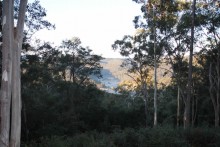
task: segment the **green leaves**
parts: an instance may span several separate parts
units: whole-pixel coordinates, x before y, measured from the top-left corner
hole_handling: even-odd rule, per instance
[[[28,29],[27,31],[28,35],[30,35],[29,37],[34,33],[37,31],[38,31],[44,28],[51,29],[55,29],[55,25],[51,24],[49,21],[45,20],[46,12],[45,8],[44,8],[40,5],[40,1],[39,0],[35,0],[33,3],[29,3],[27,7],[27,14],[26,18],[25,23]]]
[[[90,75],[94,75],[100,77],[101,77],[101,72],[100,72],[102,68],[100,64],[100,62],[103,58],[101,56],[95,55],[92,54],[92,50],[88,47],[85,47],[81,46],[81,42],[79,38],[75,37],[71,38],[73,39],[63,41],[62,44],[59,49],[60,50],[63,52],[64,52],[60,59],[60,64],[62,67],[62,69],[61,69],[64,74],[69,70],[69,80],[73,82],[75,82],[79,84],[83,84],[90,83],[89,78]]]

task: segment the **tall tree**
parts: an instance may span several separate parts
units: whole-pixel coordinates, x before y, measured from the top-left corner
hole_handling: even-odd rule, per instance
[[[21,122],[21,101],[20,70],[20,62],[23,34],[26,8],[27,4],[27,0],[21,0],[19,6],[18,18],[16,26],[14,26],[14,0],[4,0],[3,3],[2,27],[3,29],[2,33],[3,39],[2,54],[2,72],[1,95],[1,122],[0,147],[7,147],[9,146],[14,147],[20,147]],[[12,95],[12,100],[11,98]],[[11,114],[10,112],[11,109]],[[10,119],[11,116],[11,121]]]
[[[134,37],[126,35],[122,40],[116,40],[112,46],[114,50],[119,50],[120,54],[125,57],[127,59],[123,62],[122,67],[127,67],[128,69],[128,76],[130,76],[136,84],[137,86],[136,92],[141,95],[145,104],[145,114],[146,126],[148,126],[148,122],[147,121],[149,117],[148,114],[148,106],[149,96],[148,92],[149,88],[149,83],[151,79],[149,75],[149,70],[152,68],[153,64],[153,54],[152,50],[153,46],[153,43],[147,39],[145,38],[149,38],[150,34],[149,32],[143,29],[139,29],[135,35]]]
[[[189,40],[190,37],[188,35],[189,29],[189,25],[188,20],[189,22],[188,12],[189,6],[189,2],[172,1],[167,1],[163,3],[159,2],[159,7],[157,3],[157,10],[156,25],[158,29],[158,38],[162,38],[160,42],[162,42],[164,51],[166,51],[165,60],[166,58],[168,62],[171,66],[173,78],[178,87],[177,106],[177,125],[179,125],[180,115],[180,97],[184,97],[183,95],[185,87],[183,80],[185,76],[184,72],[182,72],[183,68],[185,68],[185,63],[184,59],[185,53],[188,48]]]
[[[157,28],[156,23],[156,5],[154,5],[158,2],[154,2],[142,0],[133,0],[138,3],[142,3],[142,11],[144,15],[143,18],[145,19],[143,20],[142,21],[140,17],[135,17],[134,23],[135,21],[135,27],[138,28],[147,29],[151,32],[151,36],[153,36],[149,38],[152,39],[153,43],[153,47],[154,61],[154,120],[154,126],[157,126],[157,66],[160,56],[160,55],[158,56],[156,49],[157,44],[156,43],[157,38],[156,35]],[[144,21],[146,22],[143,22]]]
[[[79,38],[78,37],[74,37],[71,39],[63,41],[61,46],[60,49],[60,50],[66,52],[61,55],[61,59],[59,60],[64,64],[61,64],[63,69],[62,73],[66,74],[67,71],[69,71],[69,80],[80,85],[88,85],[86,84],[90,83],[90,76],[93,75],[94,75],[100,78],[101,76],[101,70],[102,68],[100,62],[103,58],[102,57],[91,53],[93,51],[88,47],[83,47]]]
[[[157,125],[157,60],[156,45],[156,28],[155,24],[156,26],[155,21],[155,9],[157,8],[153,7],[153,25],[154,23],[153,28],[153,32],[154,40],[153,38],[154,48],[153,46],[154,52],[154,127],[158,126]]]
[[[191,31],[190,49],[189,58],[189,68],[188,75],[187,92],[187,96],[185,105],[184,116],[184,128],[188,128],[190,125],[190,108],[192,89],[193,88],[192,85],[192,71],[193,73],[192,69],[193,57],[194,39],[194,35],[195,19],[195,14],[196,4],[196,0],[193,0],[192,8],[192,12],[191,17],[192,15]]]
[[[203,3],[203,7],[198,8],[197,13],[197,17],[196,19],[198,23],[197,25],[199,25],[199,29],[203,31],[200,32],[204,39],[203,40],[201,39],[198,46],[199,47],[203,49],[201,50],[202,54],[201,57],[205,58],[205,67],[209,72],[207,73],[209,81],[209,91],[211,100],[213,105],[215,118],[214,123],[215,121],[215,127],[219,127],[219,117],[220,101],[219,103],[220,95],[220,46],[219,48],[220,42],[219,30],[220,26],[220,16],[219,9],[220,11],[219,3],[213,1],[213,5],[208,5],[207,3]]]

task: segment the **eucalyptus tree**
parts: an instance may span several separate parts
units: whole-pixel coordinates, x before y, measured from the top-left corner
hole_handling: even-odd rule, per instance
[[[195,103],[193,99],[194,95],[193,91],[194,91],[193,81],[193,77],[196,73],[192,71],[193,63],[193,46],[198,42],[200,43],[195,47],[201,47],[203,44],[203,48],[209,48],[214,49],[218,44],[218,27],[219,29],[218,23],[219,7],[218,3],[213,5],[213,4],[210,5],[204,2],[200,2],[196,5],[199,7],[195,10],[196,3],[194,0],[193,3],[187,3],[189,2],[181,3],[184,5],[179,4],[178,6],[182,6],[178,10],[176,14],[180,15],[177,20],[175,25],[173,27],[173,32],[177,30],[176,37],[183,38],[183,42],[178,46],[178,42],[175,41],[173,44],[179,48],[185,47],[184,52],[189,51],[188,76],[187,81],[182,88],[187,90],[180,93],[184,93],[183,98],[185,104],[184,113],[184,126],[185,128],[189,127],[190,123],[190,114],[192,117],[192,124],[194,123],[195,115],[193,103]],[[211,89],[210,92],[211,96],[214,92],[216,87],[218,87],[217,84],[213,84],[213,81],[218,80],[214,78],[216,80],[210,80]],[[172,48],[165,46],[166,52],[167,50],[168,55],[172,55]],[[166,43],[170,35],[170,31],[167,31],[168,34],[163,38]],[[217,111],[217,99],[213,104]],[[188,6],[192,5],[192,9]],[[192,101],[192,109],[190,108]],[[197,16],[195,18],[195,12]],[[214,74],[217,73],[217,69]],[[179,83],[178,86],[179,87],[181,83]],[[218,93],[216,90],[216,96]],[[209,73],[212,75],[212,72]],[[208,38],[206,39],[203,38]],[[171,62],[171,57],[170,60]]]
[[[171,66],[173,66],[173,58],[171,57],[174,52],[170,51],[169,52],[166,51],[174,49],[169,47],[173,46],[171,45],[177,46],[176,43],[179,44],[173,40],[175,40],[176,39],[171,39],[172,37],[177,39],[179,37],[175,37],[175,33],[179,33],[177,34],[181,39],[185,38],[180,34],[184,32],[185,36],[188,32],[188,28],[186,28],[186,26],[183,27],[184,31],[180,30],[182,29],[177,29],[178,21],[181,17],[183,9],[184,10],[189,9],[189,4],[188,2],[174,1],[160,1],[158,0],[154,1],[136,0],[132,0],[143,5],[141,9],[143,13],[143,17],[141,22],[141,16],[135,18],[134,22],[135,22],[137,28],[146,28],[151,30],[152,37],[152,41],[153,41],[155,46],[160,46],[160,55],[156,52],[154,47],[154,78],[155,76],[154,83],[154,103],[155,117],[156,118],[156,114],[157,95],[156,91],[157,87],[157,74],[156,69],[157,71],[157,65],[160,61],[160,56],[162,55],[168,55],[169,62],[171,62]],[[156,119],[155,119],[154,118],[154,123],[156,126]],[[168,53],[162,54],[165,52],[166,52]],[[188,37],[186,37],[187,41]],[[169,71],[169,69],[166,70]],[[181,33],[178,32],[180,31]]]
[[[190,38],[194,38],[189,36],[190,28],[189,26],[191,25],[190,21],[191,17],[190,4],[192,3],[185,1],[186,2],[178,1],[150,1],[138,0],[134,0],[135,2],[143,4],[142,7],[142,11],[146,20],[146,25],[141,24],[141,27],[155,28],[156,26],[156,30],[157,38],[160,38],[161,42],[163,42],[163,49],[167,52],[168,58],[174,72],[174,64],[176,64],[172,61],[175,59],[171,56],[176,56],[176,50],[178,54],[181,52],[187,52],[190,48],[189,43],[190,45]],[[189,119],[188,111],[190,107],[189,94],[188,95],[188,99],[185,95],[183,96],[185,104],[185,116],[187,113],[187,123]],[[192,78],[190,78],[193,72],[189,72],[188,78],[190,82]],[[153,11],[155,16],[156,17],[152,17],[152,12],[153,7],[156,8],[156,11]],[[180,116],[179,108],[178,106],[177,114],[177,118],[181,117]],[[179,94],[180,92],[180,82],[178,88]],[[181,96],[178,96],[178,103],[177,105],[179,106],[179,97]],[[181,59],[184,55],[179,58],[175,58],[177,59]],[[191,69],[192,65],[188,68]],[[191,65],[192,61],[191,59],[190,63]],[[181,39],[181,43],[180,45],[180,41]],[[190,93],[188,92],[186,91],[186,93]],[[191,85],[190,88],[192,88]],[[186,116],[183,117],[186,118]]]
[[[193,0],[192,6],[191,21],[191,35],[190,42],[189,63],[188,77],[187,88],[187,96],[185,105],[184,116],[184,128],[189,128],[190,124],[190,107],[192,95],[192,88],[193,90],[192,83],[192,71],[193,73],[192,68],[193,58],[194,42],[194,36],[195,20],[195,14],[196,4],[196,0]]]
[[[2,10],[1,17],[1,36],[0,36],[2,43],[1,45],[2,49],[2,70],[1,93],[1,125],[0,146],[20,146],[20,141],[21,119],[21,98],[20,69],[20,60],[22,48],[26,48],[30,46],[28,43],[27,34],[31,35],[35,31],[43,28],[47,25],[47,28],[55,27],[47,21],[42,19],[46,16],[45,10],[39,5],[39,1],[36,1],[32,4],[27,4],[27,0],[4,0],[0,2],[0,6]],[[30,29],[30,27],[32,31],[28,31],[25,29]],[[26,10],[28,13],[25,15]],[[29,19],[32,18],[32,20]]]
[[[94,75],[100,78],[101,76],[101,70],[102,68],[100,62],[103,58],[102,57],[98,55],[92,54],[92,50],[88,47],[83,47],[79,38],[75,37],[71,38],[73,39],[65,40],[63,41],[61,47],[60,45],[60,50],[64,51],[63,52],[60,59],[61,65],[63,64],[67,64],[64,66],[63,65],[62,73],[66,74],[66,71],[69,71],[69,80],[73,82],[77,83],[81,85],[86,85],[91,82],[90,80],[90,76],[93,75]]]
[[[180,107],[181,107],[180,103],[181,97],[183,100],[185,105],[186,103],[186,99],[185,99],[187,91],[185,91],[186,87],[187,75],[186,77],[187,72],[186,72],[188,68],[187,67],[188,65],[185,57],[187,52],[189,48],[190,37],[188,33],[190,29],[189,27],[189,23],[188,23],[190,19],[189,14],[187,11],[182,11],[182,13],[179,13],[180,10],[174,8],[176,4],[172,5],[168,5],[170,6],[165,10],[167,16],[164,17],[165,30],[163,34],[164,36],[162,40],[164,45],[163,47],[166,52],[166,56],[165,58],[171,66],[172,72],[172,77],[177,85],[178,94],[177,97],[177,126],[179,126],[180,122],[180,114],[181,116]],[[188,9],[189,7],[189,3],[186,3],[186,8],[183,9]]]
[[[179,125],[180,109],[180,95],[182,95],[184,102],[185,105],[184,110],[184,116],[183,120],[185,128],[189,127],[190,123],[190,109],[192,86],[192,73],[193,45],[195,41],[194,39],[194,19],[195,11],[192,12],[193,19],[191,16],[190,6],[190,2],[177,2],[172,4],[168,7],[166,7],[165,12],[168,12],[168,15],[174,16],[175,23],[171,23],[171,25],[166,32],[164,39],[165,44],[171,41],[174,41],[169,43],[169,44],[173,44],[171,45],[165,46],[165,50],[166,50],[168,54],[167,54],[173,69],[173,70],[175,74],[174,68],[174,64],[173,60],[178,59],[177,62],[182,62],[185,57],[184,58],[185,54],[189,49],[190,52],[188,68],[188,81],[186,85],[186,83],[181,86],[181,76],[183,72],[179,69],[175,76],[177,83],[178,87],[177,112],[177,125]],[[180,6],[175,9],[171,8],[176,5]],[[190,27],[188,26],[191,26],[191,34],[189,37]],[[182,91],[183,89],[187,89],[186,92]],[[192,24],[191,25],[190,20],[193,20]],[[167,11],[167,8],[171,10]],[[180,69],[183,67],[177,67]],[[193,5],[195,8],[194,4],[193,2]]]
[[[150,30],[151,34],[150,40],[152,40],[153,44],[154,59],[154,126],[157,126],[157,83],[157,68],[158,64],[161,54],[156,54],[158,53],[156,49],[158,44],[157,44],[159,37],[158,39],[157,32],[157,26],[158,14],[159,14],[157,10],[158,4],[158,2],[157,1],[151,2],[153,1],[137,0],[132,0],[143,5],[141,9],[143,13],[143,17],[142,18],[139,16],[135,17],[134,24],[135,22],[135,27],[138,28],[146,29]]]
[[[211,100],[213,105],[215,117],[215,127],[219,127],[220,103],[219,101],[220,97],[220,34],[219,36],[220,30],[220,10],[219,3],[217,2],[212,4],[202,3],[198,3],[202,6],[197,9],[196,28],[197,26],[200,30],[200,35],[203,36],[203,39],[199,40],[199,44],[196,45],[203,50],[201,52],[205,58],[203,62],[207,62],[208,63],[209,71],[208,76],[209,74],[209,91]]]
[[[20,90],[21,92],[20,77],[20,61],[22,44],[23,38],[23,34],[25,19],[25,15],[27,3],[27,0],[20,0],[17,22],[16,26],[14,26],[14,0],[4,0],[2,4],[3,4],[2,19],[2,70],[1,93],[1,123],[0,146],[3,147],[13,146],[18,147],[20,146],[21,121],[21,95]],[[10,112],[11,109],[11,114]],[[11,121],[10,119],[11,116]]]
[[[145,107],[146,125],[147,127],[148,121],[147,123],[148,113],[148,103],[149,95],[148,90],[150,86],[151,77],[149,75],[149,71],[153,66],[153,57],[154,59],[152,47],[153,49],[153,43],[149,40],[150,34],[147,30],[141,29],[133,36],[125,35],[122,40],[116,40],[112,46],[113,50],[118,50],[122,56],[126,57],[125,61],[123,62],[121,66],[124,67],[128,68],[128,72],[127,75],[131,77],[136,84],[137,90],[136,88],[137,93],[141,94],[145,103]]]

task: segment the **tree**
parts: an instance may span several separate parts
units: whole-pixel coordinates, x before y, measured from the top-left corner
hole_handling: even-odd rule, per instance
[[[191,33],[190,46],[189,63],[188,79],[187,88],[187,96],[185,105],[184,116],[184,128],[189,128],[190,124],[190,106],[191,102],[192,88],[193,88],[192,85],[192,71],[193,73],[192,68],[193,56],[194,40],[194,35],[195,19],[195,14],[196,4],[196,0],[193,0],[192,8],[192,12],[191,17],[192,15]]]
[[[82,48],[80,39],[76,37],[71,38],[73,39],[63,41],[61,46],[60,49],[61,51],[65,53],[62,54],[60,59],[62,71],[64,78],[68,78],[66,76],[66,74],[69,70],[69,80],[80,85],[86,85],[91,82],[90,80],[90,76],[94,75],[98,77],[99,79],[101,76],[101,72],[102,66],[101,68],[100,62],[103,58],[102,57],[91,53],[93,51],[88,47],[83,47]]]
[[[133,0],[137,3],[141,3],[143,4],[142,6],[143,18],[146,22],[141,21],[141,18],[139,17],[135,17],[134,23],[136,28],[148,29],[151,33],[150,41],[151,40],[153,41],[154,67],[154,126],[157,126],[157,88],[157,69],[158,63],[160,59],[162,52],[158,54],[158,51],[156,50],[157,42],[157,30],[158,26],[157,23],[159,19],[158,14],[159,14],[157,11],[158,3],[157,1],[151,2],[153,1],[147,1],[147,2],[140,0]],[[160,51],[162,51],[161,49]]]
[[[215,127],[219,127],[220,103],[219,101],[220,97],[220,46],[219,48],[220,42],[219,29],[220,25],[219,18],[220,18],[218,1],[212,5],[207,5],[205,2],[205,7],[202,7],[197,10],[197,19],[196,23],[197,27],[201,30],[201,36],[205,36],[204,40],[200,40],[198,47],[202,48],[200,57],[203,57],[204,61],[203,66],[208,72],[207,73],[209,81],[209,91],[211,100],[213,105],[215,118]],[[219,13],[215,13],[216,10]],[[206,11],[209,10],[211,11]]]
[[[125,57],[126,57],[126,60],[122,63],[121,67],[127,67],[128,69],[128,73],[127,75],[131,77],[136,84],[136,89],[137,93],[141,95],[144,101],[145,105],[145,112],[146,126],[148,126],[148,121],[147,123],[148,115],[148,103],[149,95],[148,93],[149,85],[151,78],[149,75],[149,71],[153,65],[153,55],[152,51],[153,45],[148,39],[150,35],[151,34],[143,29],[139,29],[141,30],[138,30],[134,37],[128,35],[124,36],[122,40],[116,40],[112,46],[114,50],[119,50],[120,54]]]
[[[18,147],[20,146],[21,116],[21,95],[20,90],[21,92],[20,79],[20,60],[22,44],[26,8],[27,4],[27,0],[20,0],[17,24],[14,28],[14,0],[7,0],[9,1],[4,0],[3,2],[2,29],[3,27],[2,34],[2,39],[3,43],[2,50],[2,71],[1,94],[1,123],[0,146],[4,147],[13,146]],[[10,109],[12,110],[10,114]],[[9,119],[11,115],[11,120]],[[11,107],[10,106],[11,103]]]

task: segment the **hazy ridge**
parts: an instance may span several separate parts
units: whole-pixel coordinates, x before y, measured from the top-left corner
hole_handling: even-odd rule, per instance
[[[129,81],[133,80],[127,75],[126,76],[127,70],[128,69],[123,68],[120,66],[122,63],[124,59],[120,58],[107,58],[103,60],[102,59],[101,64],[103,67],[102,71],[101,71],[103,78],[99,79],[92,77],[92,78],[97,84],[99,88],[112,92],[114,91],[114,87],[115,89],[118,85],[118,84],[124,81]],[[158,84],[164,83],[162,84],[167,85],[171,82],[170,81],[171,74],[166,74],[168,75],[164,76],[165,69],[169,69],[171,67],[163,63],[159,66],[158,71]],[[154,70],[150,71],[150,74],[153,78],[153,71]]]

